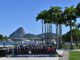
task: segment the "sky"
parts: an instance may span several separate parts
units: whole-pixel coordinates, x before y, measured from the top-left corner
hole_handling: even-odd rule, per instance
[[[0,0],[0,34],[7,35],[8,36],[13,32],[20,27],[23,27],[26,32],[26,33],[39,34],[41,33],[41,21],[36,22],[36,19],[35,18],[39,12],[45,9],[48,9],[52,6],[61,6],[63,10],[66,6],[67,7],[72,5],[76,6],[80,1],[80,0]],[[69,32],[69,28],[64,26],[63,27],[63,34],[67,32],[68,30]],[[54,24],[53,26],[53,33],[55,33],[55,28],[56,28]],[[77,21],[78,19],[78,24],[80,22],[78,18]]]

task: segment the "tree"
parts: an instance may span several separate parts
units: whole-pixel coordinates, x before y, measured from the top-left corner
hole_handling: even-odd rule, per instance
[[[6,35],[5,37],[2,35],[0,35],[0,40],[3,44],[4,48],[5,47],[5,43],[3,41],[8,38],[7,37]]]
[[[79,33],[79,32],[76,32],[76,33],[78,36],[77,37],[77,41],[74,42],[76,42],[76,46],[80,46],[78,44],[80,34],[79,36]],[[76,31],[78,30],[79,30],[80,26],[79,22],[77,25],[76,23],[75,29],[76,27]]]
[[[76,43],[80,41],[76,38],[79,37],[80,39],[80,30],[75,28],[75,29],[72,30],[73,35],[72,33],[73,38],[73,42],[77,45],[75,46],[79,45]],[[64,42],[70,42],[70,32],[72,31],[68,31],[67,33],[63,35]]]
[[[72,46],[73,41],[72,32],[72,23],[74,22],[75,24],[77,16],[76,15],[76,8],[75,10],[74,6],[69,6],[71,7],[66,7],[66,9],[64,11],[64,15],[66,23],[70,26],[70,32],[71,30],[70,35],[70,41],[71,39],[70,49],[73,49],[73,44]]]
[[[78,3],[76,7],[76,11],[77,9],[76,14],[79,19],[80,15],[80,3]]]
[[[3,35],[0,35],[0,41],[3,41],[4,39]]]
[[[62,48],[63,41],[62,43],[63,40],[62,37],[62,25],[66,25],[65,24],[64,18],[65,20],[64,16],[63,11],[62,12],[59,19],[61,20],[58,21],[59,27],[59,48]]]
[[[77,12],[76,10],[76,12],[77,18],[80,18],[80,3],[78,3],[76,7]],[[80,24],[77,24],[76,28],[79,29],[80,28]],[[79,40],[79,36],[77,39]]]
[[[61,38],[61,30],[62,32],[61,25],[63,21],[62,18],[62,12],[61,7],[57,6],[53,7],[52,6],[49,10],[49,21],[50,19],[52,23],[56,25],[56,33],[57,37],[56,42],[56,48],[60,48],[58,47],[61,46],[61,41],[62,39],[59,40],[59,35]],[[60,30],[59,28],[60,26]]]
[[[61,38],[61,31],[62,31],[61,26],[63,21],[62,18],[63,17],[62,10],[61,10],[61,7],[55,6],[55,7],[52,7],[49,10],[43,10],[43,11],[42,10],[40,14],[38,14],[38,16],[36,17],[38,21],[40,19],[44,20],[44,22],[45,24],[55,24],[56,25],[56,35],[57,35],[57,39],[56,39],[56,48],[58,48],[59,45],[61,44],[61,41],[62,39],[59,40],[59,34]],[[50,27],[49,27],[50,28],[49,31],[51,31],[52,32],[52,28],[51,25],[50,25]],[[59,25],[60,25],[60,29],[59,29]],[[45,28],[46,29],[46,27]],[[58,45],[58,44],[60,44]],[[50,27],[51,27],[51,28]],[[50,29],[51,29],[51,30]],[[60,30],[60,31],[59,31]]]
[[[45,33],[44,36],[45,34],[45,39],[47,42],[47,34],[48,30],[47,32],[48,24],[46,24],[51,22],[48,20],[48,10],[44,10],[42,11],[37,15],[36,20],[36,21],[41,20],[42,20],[42,34],[43,32],[43,22],[45,25]]]

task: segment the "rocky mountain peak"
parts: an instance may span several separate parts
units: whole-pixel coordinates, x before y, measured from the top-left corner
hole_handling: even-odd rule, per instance
[[[26,34],[23,28],[24,27],[20,27],[10,35],[9,38],[24,38],[22,37]]]

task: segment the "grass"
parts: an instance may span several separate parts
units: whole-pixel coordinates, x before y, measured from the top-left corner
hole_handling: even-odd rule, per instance
[[[69,54],[69,60],[80,60],[80,51],[71,51]]]
[[[65,45],[65,44],[61,47],[64,49],[70,49],[70,45]],[[73,48],[76,49],[80,49],[80,44],[79,46],[73,45]]]

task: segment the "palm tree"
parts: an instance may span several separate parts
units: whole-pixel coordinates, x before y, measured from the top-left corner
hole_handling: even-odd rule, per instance
[[[43,21],[41,21],[42,25],[42,41],[44,36],[43,35],[44,31],[43,27],[44,27],[43,15],[42,11],[41,13],[38,14],[36,18],[36,21],[41,20]]]
[[[80,18],[80,3],[78,3],[76,7],[77,13],[76,11],[77,18]],[[80,28],[80,24],[79,23],[76,27],[78,30]],[[79,36],[78,39],[79,41]]]
[[[42,19],[42,35],[44,32],[44,28],[43,30],[44,24],[43,26],[44,22]],[[43,38],[45,36],[42,36],[42,40]]]
[[[42,25],[44,22],[45,29],[45,33],[44,36],[45,34],[45,39],[47,42],[47,34],[48,30],[47,32],[48,28],[48,24],[46,23],[49,23],[48,16],[48,10],[44,10],[42,11],[37,15],[36,20],[36,21],[41,20],[42,20]],[[42,33],[43,31],[43,24],[42,26]]]
[[[59,39],[59,33],[60,35],[59,28],[59,24],[61,21],[60,22],[62,13],[61,7],[55,6],[56,7],[51,7],[49,10],[49,20],[51,20],[54,25],[55,23],[56,27],[56,33],[57,37],[56,42],[56,47],[57,49],[59,45],[57,44],[60,44],[61,41]]]
[[[70,49],[73,49],[73,44],[72,46],[73,41],[72,32],[72,22],[76,22],[76,17],[77,19],[76,14],[76,9],[72,6],[68,7],[67,6],[65,10],[64,11],[64,15],[66,23],[70,26],[70,30],[71,32],[70,33],[71,37],[70,35],[71,42]]]
[[[61,38],[61,31],[63,30],[61,28],[59,29],[59,25],[60,25],[60,28],[62,24],[63,20],[62,20],[63,14],[62,13],[61,7],[58,7],[59,6],[51,7],[49,10],[43,10],[43,11],[41,11],[41,13],[38,14],[38,16],[36,17],[37,20],[42,19],[44,21],[45,24],[45,30],[46,30],[46,24],[50,24],[50,25],[48,25],[49,27],[47,27],[47,28],[49,28],[49,29],[47,29],[47,30],[49,30],[49,32],[51,32],[52,33],[52,24],[55,24],[56,25],[56,35],[57,35],[57,39],[56,39],[56,48],[58,48],[59,45],[58,44],[61,44],[61,41],[62,39],[59,40],[59,34]],[[60,30],[60,31],[59,31]],[[47,34],[46,35],[47,35]]]
[[[58,22],[59,26],[59,48],[62,48],[62,39],[63,41],[62,36],[62,25],[64,25],[65,24],[63,11],[62,11]]]
[[[80,25],[79,23],[75,26],[76,30],[77,37],[76,46],[78,46],[79,36],[79,32],[77,32],[78,29],[79,31]]]
[[[80,15],[80,3],[78,3],[78,5],[76,7],[77,11],[76,14],[79,19]]]

